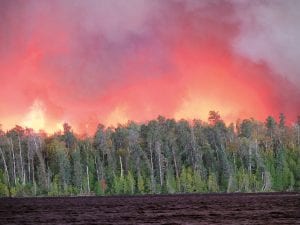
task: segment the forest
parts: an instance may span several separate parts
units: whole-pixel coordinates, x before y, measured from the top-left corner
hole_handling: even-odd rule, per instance
[[[242,120],[226,125],[217,111],[210,111],[208,121],[194,120],[193,121],[168,119],[162,116],[144,123],[137,123],[129,120],[127,124],[114,127],[109,127],[99,124],[94,135],[76,135],[69,124],[65,123],[62,131],[49,135],[42,131],[36,132],[31,129],[17,126],[10,130],[4,131],[0,128],[0,196],[61,196],[94,195],[128,195],[185,193],[242,192],[300,191],[300,115],[294,122],[287,125],[285,115],[281,113],[277,119],[271,116],[267,117],[265,121],[258,121],[252,118]]]

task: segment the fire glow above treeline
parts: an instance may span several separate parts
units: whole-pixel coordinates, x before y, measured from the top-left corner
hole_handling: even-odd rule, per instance
[[[269,114],[277,118],[280,112],[285,113],[289,121],[293,121],[300,112],[300,22],[300,1],[294,0],[281,1],[277,0],[268,1],[210,0],[205,1],[191,0],[84,0],[55,0],[35,1],[1,0],[0,6],[0,123],[5,130],[11,128],[17,124],[51,132],[60,128],[63,122],[69,122],[77,132],[93,132],[97,124],[114,125],[132,120],[140,122],[155,118],[160,115],[177,119],[188,119],[199,118],[206,121],[210,110],[219,111],[225,122],[235,122],[236,119],[253,117],[263,121]]]

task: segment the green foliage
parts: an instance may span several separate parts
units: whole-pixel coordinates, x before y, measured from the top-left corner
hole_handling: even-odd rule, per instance
[[[238,190],[237,181],[236,176],[231,175],[228,180],[227,191],[228,193],[232,192],[236,192],[234,191]]]
[[[25,190],[24,191],[24,186],[18,182],[17,181],[15,188],[14,193],[15,191],[14,196],[18,197],[27,196]]]
[[[73,186],[75,187],[77,191],[76,192],[80,191],[82,188],[82,176],[83,176],[81,160],[80,152],[77,148],[72,154],[73,173],[72,180]]]
[[[264,123],[252,119],[246,119],[236,124],[236,132],[233,124],[226,126],[218,112],[212,110],[209,115],[209,123],[196,120],[191,123],[185,120],[177,121],[160,116],[156,119],[141,125],[130,121],[127,125],[120,125],[116,128],[109,128],[99,125],[96,134],[92,137],[77,138],[68,124],[64,124],[64,132],[48,136],[34,133],[19,127],[7,132],[0,132],[0,196],[51,196],[74,195],[107,195],[122,194],[131,195],[136,194],[230,192],[289,191],[300,191],[300,152],[299,129],[298,125],[288,126],[284,115],[280,114],[278,125],[273,117],[268,117]],[[23,151],[20,158],[19,141]],[[13,146],[9,144],[11,139]],[[21,169],[21,157],[23,166]]]
[[[207,185],[205,181],[206,180],[203,180],[200,174],[196,171],[194,171],[193,174],[193,192],[201,193],[206,192],[207,192]]]
[[[208,184],[208,191],[211,192],[217,192],[219,191],[219,187],[216,175],[215,173],[210,173],[208,177],[207,186]]]
[[[268,133],[271,137],[273,137],[274,131],[276,127],[276,123],[275,119],[271,116],[268,116],[265,123],[266,127],[267,127]]]
[[[250,192],[250,184],[249,175],[244,169],[240,169],[240,171],[239,169],[236,175],[237,177],[237,185],[238,183],[237,191],[242,192]]]
[[[94,187],[95,185],[95,194],[98,196],[104,196],[106,192],[107,186],[106,181],[107,180],[103,179],[99,181],[96,181]]]
[[[194,188],[193,187],[193,176],[191,168],[187,168],[183,167],[180,176],[181,192],[184,193],[192,193]]]
[[[8,189],[6,185],[2,183],[0,183],[0,197],[8,197],[9,195]]]
[[[127,176],[125,177],[124,182],[124,194],[133,194],[131,195],[135,194],[135,180],[133,176],[130,171],[129,171]]]
[[[143,178],[142,175],[138,175],[137,183],[138,193],[140,194],[144,194],[145,192],[145,183]]]
[[[253,122],[251,120],[247,119],[243,120],[240,126],[240,136],[243,137],[250,138],[253,131]]]
[[[49,196],[59,196],[61,194],[59,186],[59,176],[57,175],[55,175],[51,183],[50,187],[50,191],[48,193]]]
[[[113,187],[112,185],[113,194],[122,194],[123,190],[124,182],[124,177],[119,177],[115,175],[113,181]]]
[[[284,128],[285,127],[286,119],[285,115],[282,113],[280,113],[279,118],[279,128]]]
[[[177,184],[174,174],[172,170],[168,170],[166,180],[166,187],[167,185],[166,189],[167,193],[171,193],[172,194],[177,192]]]

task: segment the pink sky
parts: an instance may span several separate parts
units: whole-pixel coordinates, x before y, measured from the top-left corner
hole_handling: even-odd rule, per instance
[[[51,0],[39,1],[5,0],[0,3],[0,123],[5,130],[11,128],[16,124],[52,132],[60,128],[63,122],[69,122],[77,132],[93,132],[97,124],[114,125],[132,120],[141,122],[161,116],[190,119],[197,118],[207,120],[209,110],[215,110],[220,112],[225,121],[234,122],[239,118],[254,117],[263,121],[269,114],[275,117],[282,111],[292,122],[300,112],[300,26],[300,1],[294,0],[251,1],[233,0],[224,1],[172,0],[168,1],[152,0]]]

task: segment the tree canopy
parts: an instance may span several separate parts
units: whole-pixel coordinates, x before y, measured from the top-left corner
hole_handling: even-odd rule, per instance
[[[226,126],[218,112],[210,111],[208,123],[198,120],[191,121],[181,120],[177,121],[160,116],[156,119],[140,124],[131,121],[124,125],[120,125],[114,128],[99,124],[95,133],[92,137],[80,137],[73,132],[71,126],[65,122],[63,132],[54,134],[49,136],[44,133],[37,133],[30,129],[18,126],[6,132],[0,129],[0,196],[50,196],[73,195],[104,195],[127,194],[168,193],[239,192],[284,191],[300,190],[300,165],[299,120],[293,125],[287,126],[284,114],[280,114],[278,123],[271,115],[263,123],[252,118]]]

